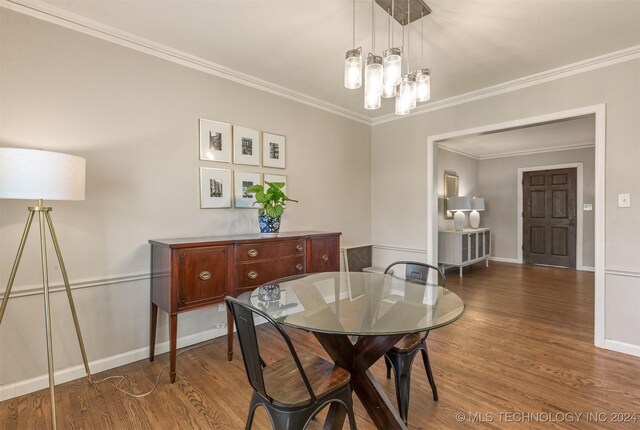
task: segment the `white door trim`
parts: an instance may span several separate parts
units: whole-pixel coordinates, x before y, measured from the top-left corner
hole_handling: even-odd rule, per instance
[[[438,258],[438,200],[437,179],[435,175],[437,171],[437,142],[457,137],[480,133],[485,133],[583,116],[595,114],[595,239],[595,293],[594,344],[598,347],[605,348],[605,280],[604,273],[605,251],[605,182],[606,104],[599,104],[574,109],[473,128],[446,133],[427,137],[427,214],[431,214],[427,218],[427,253],[428,263],[437,264]]]
[[[584,230],[583,219],[583,162],[577,162],[575,163],[568,163],[552,165],[526,167],[517,169],[517,228],[517,258],[519,263],[523,263],[523,217],[521,216],[523,212],[523,192],[522,188],[523,172],[571,168],[577,168],[576,197],[576,213],[577,211],[576,222],[577,226],[576,231],[576,270],[584,270],[583,265],[583,234]]]

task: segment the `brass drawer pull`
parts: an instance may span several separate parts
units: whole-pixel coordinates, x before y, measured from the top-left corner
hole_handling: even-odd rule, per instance
[[[258,273],[255,271],[250,271],[247,275],[248,278],[252,280],[256,279],[258,277]]]
[[[203,281],[205,281],[211,278],[212,274],[208,271],[204,271],[199,274],[199,279]]]
[[[304,267],[302,264],[297,264],[296,267],[295,267],[298,272],[302,271]]]
[[[248,256],[252,258],[257,257],[259,253],[258,250],[254,249],[250,249],[247,253]]]
[[[302,252],[304,248],[302,244],[297,244],[295,248],[297,252]]]
[[[325,255],[322,255],[321,259],[325,262],[326,262],[330,259],[329,258],[327,254],[323,254]]]

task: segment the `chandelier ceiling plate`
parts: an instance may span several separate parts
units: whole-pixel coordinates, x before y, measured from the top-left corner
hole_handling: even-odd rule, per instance
[[[427,16],[431,13],[431,9],[421,0],[413,0],[411,3],[411,23],[419,19],[423,16]],[[395,0],[395,4],[394,19],[402,25],[407,22],[407,5],[406,1],[399,0]],[[392,8],[392,0],[375,0],[376,3],[386,12]]]

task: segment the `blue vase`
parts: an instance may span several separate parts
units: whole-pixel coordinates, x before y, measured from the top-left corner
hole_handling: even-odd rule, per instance
[[[274,236],[279,232],[280,222],[280,217],[273,218],[267,215],[260,215],[258,219],[260,228],[261,235]]]

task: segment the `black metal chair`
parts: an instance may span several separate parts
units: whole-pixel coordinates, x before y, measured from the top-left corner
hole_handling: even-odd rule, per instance
[[[411,371],[414,359],[417,353],[421,352],[428,380],[432,390],[434,401],[438,401],[438,395],[427,351],[426,341],[429,331],[407,335],[394,345],[385,355],[385,361],[387,369],[387,378],[390,378],[391,369],[393,367],[396,387],[396,394],[399,412],[406,425],[407,421],[409,404]],[[410,261],[397,261],[388,266],[385,270],[385,274],[390,272],[394,266],[405,265],[405,278],[421,283],[426,284],[430,271],[435,271],[435,276],[441,276],[438,285],[445,287],[446,279],[444,273],[436,267],[425,263]]]
[[[261,405],[265,408],[275,430],[303,430],[315,414],[330,403],[337,402],[346,409],[351,430],[356,429],[352,403],[352,394],[350,386],[350,373],[310,352],[297,354],[287,333],[276,322],[263,312],[251,307],[239,300],[228,296],[225,300],[227,307],[233,316],[237,327],[237,332],[248,380],[254,391],[250,404],[245,430],[251,429],[256,408]],[[276,329],[285,341],[291,356],[267,365],[260,355],[257,336],[254,323],[254,314],[263,318]]]

